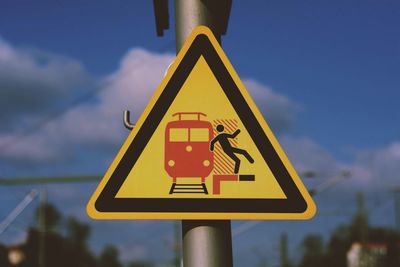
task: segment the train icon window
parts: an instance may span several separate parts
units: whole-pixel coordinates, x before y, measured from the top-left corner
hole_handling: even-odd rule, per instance
[[[170,136],[169,141],[172,142],[189,142],[187,141],[194,142],[208,142],[209,140],[209,129],[207,128],[171,128],[170,131]]]
[[[191,128],[190,131],[190,141],[195,142],[208,142],[209,140],[209,129],[207,128]]]
[[[187,142],[189,137],[189,129],[187,128],[171,128],[170,131],[170,136],[169,141],[172,142]]]

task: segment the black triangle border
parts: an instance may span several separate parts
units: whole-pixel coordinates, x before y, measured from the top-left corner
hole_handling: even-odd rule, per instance
[[[184,213],[294,213],[304,213],[307,209],[307,203],[291,177],[288,171],[252,111],[206,34],[197,35],[150,112],[109,179],[95,203],[95,207],[98,212],[115,212],[144,213],[148,212],[167,213],[175,212]],[[283,199],[252,199],[228,198],[115,198],[117,193],[165,114],[179,92],[200,56],[204,57],[229,100],[270,168],[287,198]]]

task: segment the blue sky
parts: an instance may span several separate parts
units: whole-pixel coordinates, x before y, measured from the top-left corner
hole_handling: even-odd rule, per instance
[[[400,38],[398,31],[400,24],[400,3],[396,1],[344,1],[234,1],[227,35],[222,38],[223,47],[235,68],[248,87],[294,164],[300,171],[310,169],[330,173],[317,181],[305,181],[308,186],[318,184],[344,168],[350,169],[355,177],[322,196],[315,198],[323,214],[310,222],[294,223],[302,233],[316,229],[322,233],[327,232],[349,217],[331,217],[323,215],[341,207],[345,201],[352,201],[355,191],[373,192],[367,197],[367,204],[373,209],[372,222],[382,225],[393,225],[391,195],[386,192],[390,186],[397,185],[400,159],[400,127],[398,123],[400,90]],[[172,26],[162,38],[156,37],[152,1],[3,1],[0,12],[0,117],[3,122],[0,132],[0,176],[16,177],[33,175],[100,174],[104,172],[127,134],[121,124],[121,111],[127,108],[132,109],[134,118],[139,115],[175,53],[172,8],[169,13]],[[70,201],[65,211],[85,218],[83,207],[95,185],[80,186],[59,188],[51,187],[50,198],[62,206],[62,201]],[[2,198],[16,204],[28,188],[2,188]],[[94,223],[94,234],[101,240],[100,244],[113,241],[104,233],[102,223]],[[259,245],[273,246],[257,238],[257,234],[250,234],[244,238],[248,247]],[[276,224],[268,222],[258,229],[273,234]],[[4,217],[12,207],[1,205],[0,214]],[[169,228],[170,222],[150,226],[158,229]],[[10,243],[15,233],[11,231],[6,237]],[[89,97],[81,97],[93,90],[97,92]],[[246,251],[243,262],[253,252]],[[336,195],[346,193],[340,202]],[[33,216],[27,210],[26,221]],[[140,223],[130,223],[141,230]],[[292,233],[297,241],[302,235]],[[80,199],[72,202],[71,196]]]
[[[223,38],[224,48],[241,76],[254,78],[302,104],[304,109],[296,124],[298,133],[308,135],[330,149],[336,156],[348,158],[353,148],[375,148],[389,143],[399,137],[399,128],[395,125],[399,93],[396,89],[400,82],[397,73],[400,64],[398,47],[400,38],[397,32],[400,12],[396,1],[387,1],[380,3],[373,1],[298,2],[294,1],[256,1],[245,3],[237,1],[233,6],[227,36]],[[132,47],[143,47],[151,51],[165,51],[174,52],[174,30],[169,30],[163,38],[156,38],[151,3],[147,1],[134,2],[118,1],[112,4],[108,1],[78,3],[74,1],[57,2],[51,1],[20,2],[8,1],[2,8],[0,22],[1,37],[19,47],[32,47],[77,59],[85,66],[90,74],[97,77],[114,71],[121,57]]]

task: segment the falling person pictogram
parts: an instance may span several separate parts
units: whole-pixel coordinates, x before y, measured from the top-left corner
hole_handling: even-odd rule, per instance
[[[240,129],[237,129],[233,134],[225,133],[224,130],[225,129],[223,125],[219,124],[216,128],[219,133],[210,143],[210,150],[213,151],[215,143],[219,142],[220,145],[225,154],[231,158],[235,163],[234,172],[236,175],[239,171],[240,165],[241,160],[236,156],[236,154],[240,154],[244,156],[250,163],[254,163],[254,160],[246,150],[238,148],[232,146],[229,140],[234,138],[240,133]]]

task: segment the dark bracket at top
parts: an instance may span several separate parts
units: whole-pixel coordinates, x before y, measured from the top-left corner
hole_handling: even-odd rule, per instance
[[[163,31],[169,28],[169,17],[168,4],[168,0],[153,0],[153,4],[155,17],[156,21],[156,28],[157,36],[163,36]]]

